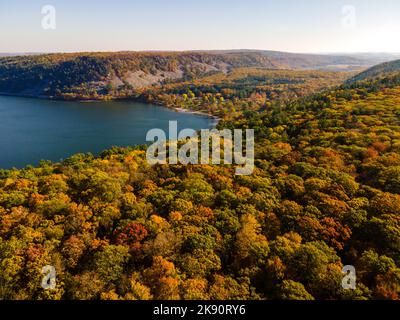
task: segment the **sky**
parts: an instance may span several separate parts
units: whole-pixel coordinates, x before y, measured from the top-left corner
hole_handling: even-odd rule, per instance
[[[400,0],[394,0],[239,0],[43,0],[0,0],[0,52],[58,52],[148,50],[175,50],[258,49],[297,52],[323,53],[368,52],[400,52]],[[50,4],[55,10],[55,16],[49,16],[49,12],[42,13],[42,7]],[[49,27],[53,21],[55,21],[55,30]]]

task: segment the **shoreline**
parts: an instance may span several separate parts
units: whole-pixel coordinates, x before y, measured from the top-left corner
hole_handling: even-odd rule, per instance
[[[177,119],[177,116],[172,116],[175,112],[191,114],[200,118],[207,119],[208,125],[203,127],[205,129],[215,129],[221,119],[213,115],[198,111],[193,111],[181,108],[175,108],[171,106],[167,106],[160,104],[156,104],[143,101],[139,101],[143,104],[147,104],[150,108],[152,106],[156,107],[156,106],[170,110],[172,119]],[[0,170],[13,170],[15,167],[19,170],[28,167],[28,166],[39,167],[41,160],[50,161],[54,164],[57,163],[62,163],[62,161],[71,157],[79,153],[85,153],[83,154],[92,153],[97,158],[103,152],[111,149],[113,146],[111,145],[98,152],[91,151],[71,152],[66,155],[61,159],[53,160],[55,159],[49,159],[45,156],[42,157],[35,162],[24,165],[17,165],[13,164],[10,166],[7,165],[0,167]],[[69,102],[89,103],[100,102],[110,102],[123,101],[121,100],[110,100],[106,101],[102,100],[74,100],[74,101],[62,99],[57,99],[47,96],[35,96],[21,95],[9,94],[0,92],[0,97],[12,97],[26,99],[32,99],[32,105],[41,104],[40,101]],[[147,144],[146,142],[123,145],[115,145],[119,148],[141,147]],[[134,108],[133,104],[138,101],[134,99],[129,99],[132,103],[132,108]],[[195,130],[200,131],[201,129]]]
[[[56,101],[69,102],[90,103],[99,102],[122,101],[126,101],[139,102],[138,100],[131,98],[117,99],[119,98],[111,99],[67,99],[59,98],[52,96],[33,95],[27,94],[16,94],[10,93],[0,92],[0,96],[16,97],[23,98],[29,98],[43,100]],[[146,101],[139,101],[147,104],[153,104],[161,106],[175,111],[181,113],[187,113],[207,117],[215,120],[217,125],[221,119],[220,117],[205,112],[199,111],[195,111],[187,109],[175,107],[169,107],[165,105],[156,103],[150,103]]]
[[[194,111],[182,108],[176,108],[176,107],[172,109],[176,111],[177,112],[182,113],[186,113],[198,115],[205,116],[209,118],[211,118],[219,122],[222,119],[214,115],[210,114],[200,111]]]

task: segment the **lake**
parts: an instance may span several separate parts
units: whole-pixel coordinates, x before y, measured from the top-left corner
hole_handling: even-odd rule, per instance
[[[204,116],[178,112],[159,106],[130,101],[106,102],[67,102],[4,96],[0,96],[0,168],[6,169],[14,167],[21,168],[29,164],[38,165],[40,160],[60,161],[76,153],[84,153],[89,152],[97,154],[104,150],[113,146],[129,146],[146,143],[146,134],[150,129],[159,128],[168,133],[169,121],[178,121],[178,130],[189,128],[197,130],[215,127],[215,119]]]

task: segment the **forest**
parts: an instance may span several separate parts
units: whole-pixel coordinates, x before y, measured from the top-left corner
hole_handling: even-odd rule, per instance
[[[227,72],[219,72],[177,82],[169,81],[134,92],[131,98],[210,113],[220,118],[218,129],[253,128],[256,135],[256,168],[251,176],[237,176],[230,165],[149,165],[145,159],[146,146],[114,147],[97,156],[90,154],[77,154],[59,163],[43,161],[40,166],[0,171],[0,299],[155,300],[165,299],[262,300],[363,300],[376,299],[399,300],[400,293],[400,73],[394,70],[358,80],[354,74],[321,71],[275,70],[239,66]],[[55,290],[43,290],[41,269],[47,265],[53,265],[58,273]],[[357,273],[357,285],[355,291],[342,288],[343,265],[354,265]],[[121,92],[124,87],[108,89]],[[94,74],[104,72],[93,67]]]
[[[161,86],[166,83],[191,81],[215,74],[227,74],[239,68],[260,68],[268,70],[305,70],[344,71],[353,72],[377,64],[372,60],[343,56],[297,54],[269,51],[232,50],[230,51],[196,51],[174,52],[106,52],[69,53],[29,55],[0,57],[0,93],[17,95],[69,100],[105,100],[131,97],[140,94],[142,89],[154,86]]]

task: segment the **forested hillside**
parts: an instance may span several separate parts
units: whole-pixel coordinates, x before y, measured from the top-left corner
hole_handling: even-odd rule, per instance
[[[167,84],[138,91],[136,97],[148,102],[160,104],[168,107],[198,111],[224,118],[239,116],[245,111],[258,111],[262,108],[269,108],[275,101],[287,102],[340,84],[354,73],[346,72],[309,71],[301,70],[269,70],[258,68],[238,68],[226,74],[219,73],[191,81]],[[113,93],[114,96],[130,96],[122,90]]]
[[[373,67],[369,69],[368,69],[349,80],[349,82],[354,82],[366,80],[372,80],[376,78],[384,78],[388,76],[388,74],[395,74],[400,72],[400,60],[395,60],[397,61],[386,62]]]
[[[264,73],[252,80],[258,82],[260,98],[237,87],[229,88],[235,77],[188,87],[168,86],[158,99],[172,97],[184,107],[200,109],[200,98],[213,90],[216,102],[219,83],[225,84],[214,111],[223,117],[219,128],[254,128],[256,133],[256,168],[252,176],[234,176],[234,167],[199,165],[159,165],[151,167],[146,162],[144,148],[112,149],[104,152],[101,157],[79,154],[61,163],[42,163],[41,167],[0,171],[0,298],[17,299],[369,299],[400,299],[400,77],[392,75],[381,79],[344,85],[307,96],[295,95],[282,99],[262,94],[271,89]],[[41,267],[52,264],[57,270],[57,290],[41,289]],[[344,290],[341,285],[343,265],[354,265],[357,272],[357,290]],[[94,73],[102,70],[95,62],[92,69]],[[246,89],[246,77],[240,76],[240,81]],[[235,107],[234,112],[220,110]]]
[[[263,55],[267,56],[281,64],[286,66],[290,69],[316,70],[320,69],[325,70],[345,70],[349,71],[363,67],[367,67],[375,64],[375,59],[368,58],[355,55],[356,56],[336,55],[306,54],[290,53],[274,51],[261,51]]]
[[[197,80],[210,75],[221,73],[226,74],[238,68],[259,68],[277,70],[281,69],[302,70],[307,69],[311,70],[320,69],[352,71],[370,66],[371,61],[349,57],[318,55],[293,54],[281,52],[241,50],[235,51],[175,52],[136,52],[51,54],[4,57],[0,58],[0,93],[41,97],[49,97],[61,99],[110,99],[119,98],[123,95],[135,96],[137,90],[167,83]]]
[[[113,89],[123,87],[127,89],[150,86],[154,84],[160,84],[166,81],[177,81],[194,79],[215,72],[225,72],[238,67],[259,67],[277,69],[281,67],[269,58],[257,53],[231,53],[223,54],[201,53],[148,53],[120,52],[118,53],[52,54],[33,56],[5,57],[0,59],[0,92],[12,94],[21,94],[37,96],[49,96],[56,97],[68,93],[72,94],[83,91],[101,96]]]

